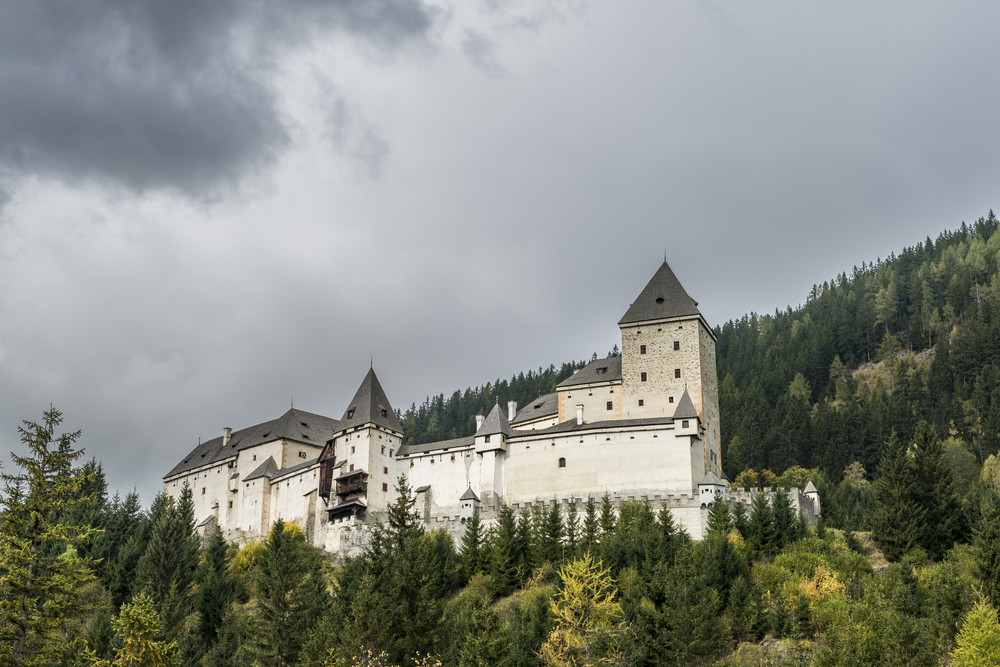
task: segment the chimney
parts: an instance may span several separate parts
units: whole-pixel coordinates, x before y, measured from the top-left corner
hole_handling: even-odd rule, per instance
[[[476,432],[478,432],[482,426],[485,419],[483,415],[476,415]]]
[[[517,410],[517,403],[514,401],[508,401],[508,420],[512,422],[514,420]]]
[[[231,433],[232,429],[229,427],[224,427],[223,431],[223,447],[228,445],[231,438]]]
[[[583,416],[584,412],[584,405],[580,404],[576,406],[576,410],[577,414],[576,419],[577,425],[582,425],[584,422]]]

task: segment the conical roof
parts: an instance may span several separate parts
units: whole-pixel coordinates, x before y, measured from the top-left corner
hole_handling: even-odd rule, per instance
[[[512,432],[506,415],[500,408],[499,404],[496,404],[484,421],[482,425],[477,431],[475,435],[480,436],[491,435],[499,433],[510,436]]]
[[[370,423],[401,433],[403,429],[397,418],[393,409],[372,368],[371,367],[346,410],[340,424],[341,430]]]
[[[684,316],[700,315],[697,304],[686,292],[666,262],[664,262],[619,322],[619,325]]]
[[[805,493],[818,493],[818,489],[815,486],[811,480],[810,480],[804,490]]]
[[[674,411],[673,420],[682,419],[687,419],[698,418],[698,414],[694,406],[689,394],[685,388]]]

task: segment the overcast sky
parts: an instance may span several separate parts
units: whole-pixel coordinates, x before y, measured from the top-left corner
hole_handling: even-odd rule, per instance
[[[0,452],[19,448],[16,426],[53,404],[64,412],[66,429],[83,429],[82,446],[103,463],[112,490],[138,489],[148,504],[166,472],[199,441],[279,416],[290,406],[340,418],[371,360],[395,408],[540,366],[606,353],[619,339],[616,323],[665,256],[711,324],[801,303],[813,284],[976,218],[999,205],[1000,73],[995,31],[1000,15],[997,2],[870,2],[629,0],[612,2],[308,0],[277,4],[258,0],[69,0],[31,3],[0,0]]]

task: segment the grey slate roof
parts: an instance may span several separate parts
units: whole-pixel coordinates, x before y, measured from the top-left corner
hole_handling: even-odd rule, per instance
[[[591,362],[568,378],[558,384],[556,388],[564,388],[572,386],[611,381],[620,381],[622,377],[622,360],[621,356],[595,360]]]
[[[469,487],[465,493],[459,498],[460,501],[467,500],[471,500],[478,501],[480,500],[473,490]]]
[[[805,493],[817,493],[818,491],[817,489],[811,480],[810,480],[804,490]]]
[[[686,389],[685,389],[680,398],[674,412],[673,419],[687,419],[698,418],[698,414]]]
[[[551,393],[540,396],[517,412],[514,419],[510,424],[515,424],[539,418],[551,416],[557,414],[558,410],[558,393]]]
[[[318,457],[302,462],[301,463],[278,470],[273,476],[273,478],[278,478],[297,473],[314,465],[319,461]]]
[[[619,325],[691,315],[700,315],[697,304],[686,292],[666,262],[664,262],[621,319]]]
[[[557,434],[578,431],[586,431],[608,429],[620,429],[635,426],[660,425],[672,424],[675,419],[668,417],[654,417],[652,418],[642,418],[588,422],[578,425],[575,419],[571,419],[550,427],[527,431],[515,431],[512,440],[549,434]]]
[[[265,477],[269,479],[273,478],[278,470],[278,466],[273,457],[270,456],[253,471],[242,480],[245,481],[250,481],[258,478]]]
[[[713,471],[709,471],[701,481],[698,485],[706,485],[725,486],[725,482]]]
[[[393,409],[372,368],[371,367],[345,412],[341,422],[341,429],[372,423],[385,428],[401,433],[403,429],[397,418]]]
[[[502,433],[507,436],[510,436],[512,431],[505,412],[501,410],[499,404],[496,404],[484,421],[482,425],[476,432],[475,436],[482,436]]]
[[[239,451],[262,444],[282,439],[312,444],[322,447],[340,428],[339,423],[336,419],[296,409],[291,409],[278,418],[233,432],[228,445],[224,449],[222,436],[203,442],[194,449],[179,463],[163,477],[167,478],[206,465],[232,458]]]
[[[403,456],[426,453],[432,451],[448,449],[460,449],[473,447],[475,443],[473,435],[464,437],[435,442],[418,444],[402,445],[397,451],[396,456]]]

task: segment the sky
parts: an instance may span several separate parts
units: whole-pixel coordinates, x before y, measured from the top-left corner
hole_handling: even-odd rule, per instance
[[[339,418],[372,363],[395,408],[539,367],[606,353],[620,339],[616,323],[665,258],[711,324],[801,304],[812,285],[979,217],[1000,204],[1000,135],[995,2],[627,0],[613,2],[500,0],[298,0],[281,4],[254,0],[65,0],[42,3],[0,2],[0,452],[21,451],[16,427],[53,405],[64,413],[64,431],[83,430],[79,444],[103,465],[111,492],[136,489],[147,504],[162,486],[161,477],[202,440],[281,416],[289,406]]]

